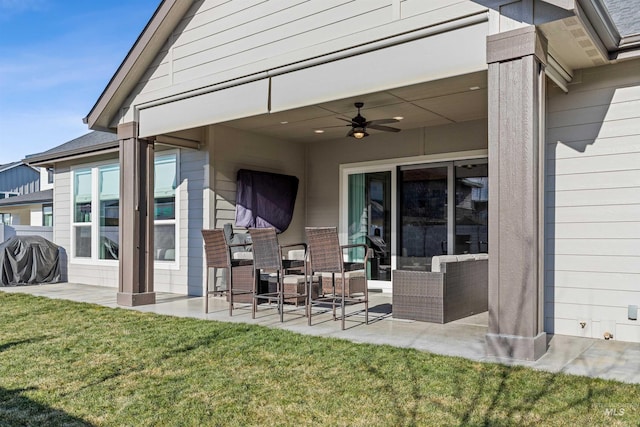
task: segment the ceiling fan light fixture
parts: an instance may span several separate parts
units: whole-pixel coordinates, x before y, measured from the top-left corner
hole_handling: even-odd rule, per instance
[[[352,136],[356,139],[361,139],[369,135],[364,128],[360,127],[355,127],[353,130]]]

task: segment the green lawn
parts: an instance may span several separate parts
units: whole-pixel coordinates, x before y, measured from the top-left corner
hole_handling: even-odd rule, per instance
[[[255,326],[170,317],[80,303],[0,292],[0,425],[29,425],[234,426],[324,425],[329,426],[551,425],[578,426],[640,424],[640,386],[588,378],[538,372],[529,369],[482,363],[386,346],[364,345],[340,340],[307,336]]]

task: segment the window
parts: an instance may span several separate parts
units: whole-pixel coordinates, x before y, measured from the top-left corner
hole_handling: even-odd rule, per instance
[[[79,170],[74,172],[74,176],[73,223],[73,233],[75,244],[74,256],[78,258],[91,258],[92,254],[91,250],[92,242],[91,234],[92,208],[92,169]]]
[[[48,204],[50,205],[43,205],[42,212],[43,222],[43,226],[53,226],[53,205]]]
[[[99,188],[98,192],[99,208],[99,230],[98,234],[99,244],[99,259],[110,259],[114,260],[118,259],[119,225],[119,196],[120,180],[119,165],[111,165],[98,168],[98,184]]]
[[[161,261],[175,261],[176,210],[176,202],[175,191],[177,184],[177,161],[175,153],[168,155],[156,156],[155,165],[154,188],[154,218],[155,222],[154,233],[155,259]]]
[[[75,170],[73,174],[73,234],[74,243],[73,255],[77,259],[117,260],[119,251],[119,223],[120,171],[119,164],[114,163]],[[156,260],[174,262],[176,258],[176,214],[177,154],[156,155],[154,178],[154,213],[155,231],[154,242],[155,250],[154,255]]]
[[[47,168],[47,180],[48,184],[53,184],[54,180],[54,172],[53,168]]]
[[[12,225],[12,215],[8,213],[0,213],[0,224],[8,225]]]

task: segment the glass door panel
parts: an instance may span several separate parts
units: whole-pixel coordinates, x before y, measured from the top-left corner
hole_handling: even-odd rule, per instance
[[[479,163],[456,164],[455,171],[455,245],[455,254],[476,253],[488,253],[488,166],[486,162]]]
[[[447,200],[448,196],[448,166],[425,166],[400,167],[398,178],[399,188],[399,234],[398,269],[430,271],[431,259],[434,255],[447,254],[448,218]]]
[[[391,271],[391,252],[388,243],[391,237],[391,172],[377,172],[373,173],[350,174],[348,178],[348,244],[366,244],[372,249],[374,253],[368,267],[370,279],[390,281]],[[355,249],[348,252],[348,262],[362,262],[364,254],[362,250]]]

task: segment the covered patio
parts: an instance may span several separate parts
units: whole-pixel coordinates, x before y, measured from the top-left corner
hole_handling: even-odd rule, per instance
[[[202,308],[203,298],[159,292],[156,295],[156,304],[125,308],[164,315],[186,317],[215,321],[253,324],[273,328],[280,328],[303,334],[344,339],[357,343],[367,343],[408,348],[483,362],[494,362],[528,367],[541,370],[608,379],[640,384],[640,372],[636,369],[640,361],[640,344],[556,335],[549,335],[549,348],[546,354],[536,361],[526,361],[487,356],[485,342],[488,319],[486,313],[452,322],[443,325],[439,324],[393,319],[390,314],[391,296],[374,292],[370,296],[370,325],[364,325],[364,317],[357,313],[348,318],[346,330],[342,331],[339,322],[333,321],[329,312],[314,315],[314,326],[308,327],[302,309],[288,314],[284,323],[280,323],[276,310],[261,309],[255,320],[251,319],[251,309],[239,307],[233,317],[228,317],[228,303],[222,298],[211,298],[210,313],[204,314]],[[0,287],[1,292],[25,293],[30,295],[89,303],[114,308],[118,307],[115,293],[109,288],[68,283],[10,287]]]
[[[555,253],[556,145],[575,136],[551,139],[549,130],[565,121],[570,125],[583,114],[572,112],[584,102],[579,89],[575,98],[565,97],[574,71],[603,65],[612,59],[599,43],[603,33],[592,29],[592,22],[607,24],[595,9],[583,12],[578,2],[458,2],[380,1],[380,7],[361,8],[349,1],[328,9],[325,2],[314,2],[314,14],[301,7],[275,11],[272,3],[261,3],[259,9],[165,0],[85,119],[90,129],[117,131],[120,185],[118,197],[119,259],[108,272],[118,284],[117,304],[125,306],[153,305],[164,291],[202,296],[206,274],[200,230],[236,225],[237,176],[240,169],[294,176],[301,181],[290,227],[278,237],[281,244],[304,242],[304,227],[338,227],[342,245],[380,237],[388,246],[373,269],[370,288],[388,295],[394,287],[392,270],[433,271],[434,256],[486,255],[488,315],[478,336],[478,359],[489,355],[534,361],[545,355],[549,332],[595,337],[621,323],[620,338],[637,342],[636,314],[626,315],[621,304],[592,316],[592,291],[578,292],[584,307],[567,308],[561,318],[554,274],[560,260],[566,271],[591,272],[572,246]],[[154,156],[167,145],[173,146],[175,163],[166,228],[171,232],[171,258],[158,273],[156,220],[163,220],[156,206]],[[599,90],[609,69],[601,67],[591,81],[587,72],[577,88]],[[609,91],[597,91],[593,105],[609,104]],[[384,337],[372,328],[403,323],[385,319],[363,329]],[[598,130],[590,124],[581,141],[595,141]],[[91,269],[72,265],[71,282]],[[633,74],[633,63],[617,67],[624,76]],[[419,323],[416,329],[439,331],[440,326]],[[638,268],[624,265],[617,272],[636,273]],[[78,231],[89,226],[79,221],[70,225]],[[455,344],[442,338],[435,340],[455,349]],[[96,219],[91,229],[96,237],[100,227]],[[582,284],[585,279],[572,277],[568,282]],[[420,332],[406,340],[417,343]]]

